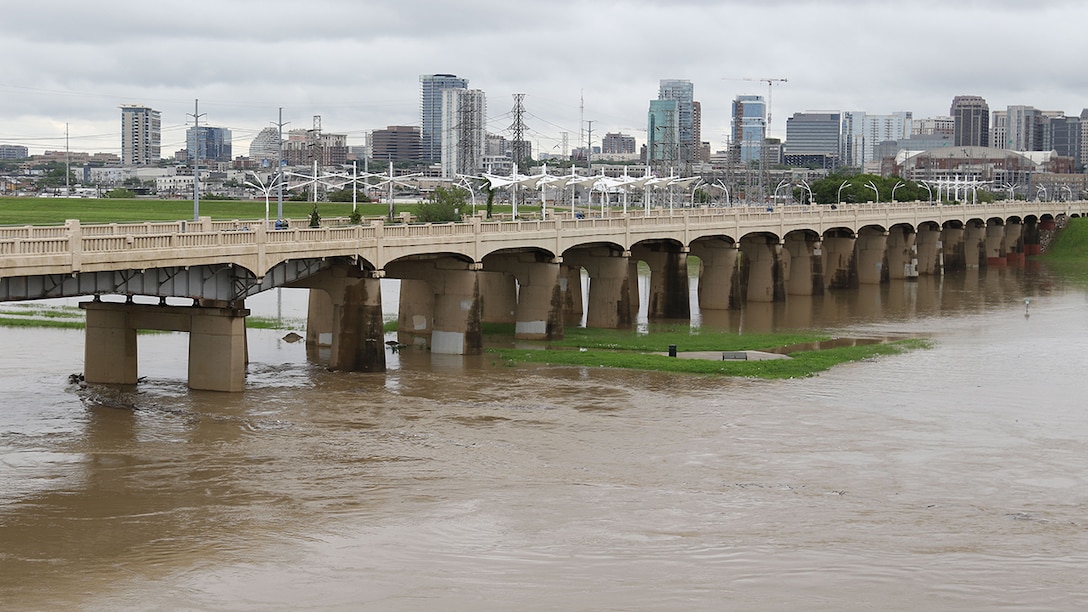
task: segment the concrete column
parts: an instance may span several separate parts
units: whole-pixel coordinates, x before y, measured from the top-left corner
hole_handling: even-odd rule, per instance
[[[917,270],[919,275],[930,275],[942,273],[940,252],[941,244],[941,235],[939,231],[929,226],[924,226],[918,229],[915,242],[918,264]]]
[[[333,340],[334,318],[334,311],[332,299],[328,293],[320,290],[308,289],[308,302],[306,332],[305,337],[307,347],[311,349],[321,346],[326,347],[331,346]]]
[[[1010,222],[1005,224],[1005,235],[1006,257],[1007,263],[1014,264],[1019,264],[1024,262],[1025,258],[1024,239],[1023,232],[1024,228],[1023,224],[1016,222]]]
[[[855,246],[856,238],[852,235],[829,235],[824,236],[822,242],[824,280],[827,288],[834,289],[847,289],[856,288],[858,283],[855,259]]]
[[[765,236],[747,237],[741,241],[741,250],[744,255],[742,266],[746,261],[747,277],[746,300],[752,302],[778,302],[786,300],[781,255],[782,244],[776,238]]]
[[[561,264],[558,259],[553,259],[537,253],[518,253],[512,254],[487,256],[484,261],[485,269],[503,272],[516,279],[518,287],[514,318],[516,339],[560,339],[563,334],[563,294],[560,281]],[[490,307],[485,296],[485,318]]]
[[[885,278],[885,271],[884,266],[887,249],[888,233],[881,231],[859,233],[855,246],[856,251],[857,273],[859,285],[872,284],[880,284]]]
[[[631,297],[632,285],[629,269],[629,253],[603,247],[591,249],[582,249],[564,256],[565,260],[572,260],[586,269],[590,279],[587,314],[587,327],[622,329],[632,327],[634,319]]]
[[[944,271],[957,271],[967,269],[967,262],[965,254],[965,230],[961,227],[945,226],[941,232],[941,239],[944,264]]]
[[[739,250],[738,245],[720,241],[698,241],[691,246],[691,254],[700,259],[698,297],[700,310],[722,310],[740,308],[740,303],[736,289],[736,282],[739,278],[736,272]]]
[[[787,295],[824,295],[824,286],[821,243],[813,236],[799,233],[792,233],[787,236],[785,243],[785,251],[789,254],[785,286]]]
[[[899,280],[917,277],[917,255],[915,249],[916,235],[910,228],[903,226],[896,226],[887,235],[887,275],[890,280]]]
[[[1002,266],[1007,264],[1006,255],[1007,251],[1005,237],[1005,226],[995,223],[990,223],[986,226],[984,242],[985,256],[987,265],[993,265]]]
[[[984,249],[986,233],[986,224],[969,224],[964,228],[963,249],[965,265],[967,269],[977,269],[987,261],[983,255]]]
[[[425,281],[405,278],[400,280],[399,306],[398,317],[398,342],[402,344],[425,347],[430,344],[435,299],[434,292],[429,283]]]
[[[201,390],[239,392],[245,389],[245,316],[238,316],[226,309],[194,309],[190,328],[188,370],[189,388]]]
[[[192,389],[234,392],[244,390],[246,367],[246,341],[245,318],[250,311],[237,307],[189,307],[124,303],[85,302],[80,305],[87,313],[85,352],[85,379],[92,383],[133,384],[137,382],[137,357],[136,332],[140,329],[189,332],[188,385]]]
[[[479,273],[482,314],[482,321],[489,323],[514,323],[516,319],[516,314],[518,299],[518,291],[517,282],[514,275],[505,272],[484,270]]]
[[[581,325],[584,312],[584,305],[582,291],[581,266],[561,264],[558,280],[561,294],[561,306],[564,325],[570,325],[577,326]]]
[[[686,249],[670,243],[654,243],[646,245],[636,245],[632,250],[632,260],[640,260],[646,262],[650,269],[649,301],[647,311],[648,318],[679,319],[686,319],[690,317],[690,305]],[[631,279],[637,279],[637,267],[634,275]],[[634,297],[632,307],[637,307]]]
[[[1022,232],[1023,250],[1024,256],[1041,255],[1041,227],[1038,221],[1029,220],[1023,227]]]
[[[338,265],[317,274],[300,283],[310,288],[309,309],[307,320],[307,344],[311,346],[331,346],[328,367],[333,370],[375,372],[385,371],[384,327],[382,318],[380,280],[355,267]]]
[[[430,282],[435,291],[433,328],[431,336],[431,352],[438,354],[470,355],[482,353],[482,306],[480,296],[480,281],[478,271],[472,270],[443,270]]]
[[[136,384],[138,379],[137,365],[138,361],[137,334],[129,319],[129,313],[123,309],[103,309],[93,307],[99,303],[85,303],[80,306],[86,310],[84,378],[87,382],[98,384]]]

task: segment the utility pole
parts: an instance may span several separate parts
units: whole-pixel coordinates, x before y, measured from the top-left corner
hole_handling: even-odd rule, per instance
[[[588,125],[587,132],[586,148],[587,164],[587,174],[592,175],[591,161],[592,155],[592,124],[596,120],[587,120],[586,123]]]
[[[194,158],[192,161],[192,165],[194,181],[194,213],[193,222],[199,222],[199,157],[200,143],[199,120],[203,115],[199,113],[198,106],[198,99],[194,99],[194,113],[190,115],[194,118],[194,133],[196,137],[196,151],[190,151],[189,155]]]

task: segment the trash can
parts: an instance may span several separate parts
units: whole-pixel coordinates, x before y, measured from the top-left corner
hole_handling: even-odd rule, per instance
[[[668,353],[669,357],[677,357],[677,345],[673,344],[670,344],[668,349]]]

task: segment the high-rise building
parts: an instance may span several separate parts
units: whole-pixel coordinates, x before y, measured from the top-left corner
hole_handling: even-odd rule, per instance
[[[690,162],[694,159],[695,146],[698,142],[695,129],[694,92],[693,84],[689,80],[671,79],[661,79],[659,87],[659,100],[673,100],[677,102],[676,111],[677,137],[677,161],[682,162]]]
[[[387,128],[373,131],[371,141],[371,157],[377,161],[417,161],[421,158],[422,150],[422,142],[419,126],[388,126]]]
[[[679,164],[679,148],[678,101],[670,99],[651,100],[648,115],[647,138],[647,162],[651,164],[675,166]]]
[[[634,137],[620,133],[606,133],[601,144],[601,151],[605,154],[634,154],[636,151],[636,141]]]
[[[833,169],[839,165],[841,146],[841,114],[837,112],[810,113],[796,113],[786,121],[786,141],[783,147],[783,163],[792,166],[812,166]]]
[[[881,157],[878,151],[881,143],[904,140],[910,137],[913,131],[913,120],[911,111],[902,111],[884,115],[877,115],[860,112],[845,112],[842,131],[846,151],[844,156],[847,164],[860,168],[880,162]]]
[[[1044,135],[1044,125],[1047,119],[1048,113],[1027,105],[1012,105],[1007,107],[1006,114],[1007,120],[1007,148],[1016,151],[1043,151]]]
[[[738,152],[739,160],[744,163],[760,160],[766,131],[766,105],[763,95],[738,95],[732,103],[732,137],[733,145]]]
[[[1049,118],[1045,125],[1043,150],[1053,150],[1060,156],[1073,158],[1076,165],[1080,165],[1083,122],[1079,116],[1063,116]]]
[[[990,134],[989,124],[990,114],[988,105],[983,97],[970,95],[954,96],[949,113],[954,119],[954,146],[990,146],[989,138]]]
[[[443,91],[450,89],[465,90],[468,86],[468,80],[452,74],[433,74],[420,76],[421,88],[420,106],[421,117],[422,160],[433,163],[441,161],[442,155],[443,125],[442,126],[443,111],[442,107]]]
[[[275,167],[280,157],[280,136],[277,128],[273,127],[267,127],[262,129],[250,144],[249,152],[249,156],[252,162],[263,168]]]
[[[487,141],[486,124],[486,96],[482,90],[447,88],[442,91],[441,110],[441,153],[440,158],[443,177],[451,178],[464,174],[474,174],[485,170],[483,160],[486,150]]]
[[[190,127],[186,132],[187,153],[189,161],[212,162],[230,162],[232,158],[232,140],[231,131],[225,128],[202,126]]]
[[[122,147],[121,164],[127,166],[150,165],[158,162],[161,158],[161,120],[159,111],[144,106],[134,105],[122,105],[121,128]]]

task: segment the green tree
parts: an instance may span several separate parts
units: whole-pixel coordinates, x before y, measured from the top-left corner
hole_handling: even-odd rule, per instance
[[[327,194],[327,199],[331,202],[353,202],[353,190],[350,188],[342,188],[344,189],[330,190]],[[354,201],[362,203],[368,202],[370,201],[363,191],[357,191],[355,194],[355,199]]]
[[[416,215],[417,220],[421,222],[442,223],[461,220],[461,211],[465,206],[465,195],[458,190],[436,187],[429,201],[418,204]]]
[[[136,197],[136,193],[131,190],[122,188],[116,188],[108,191],[104,194],[106,198],[127,199],[131,199]]]

